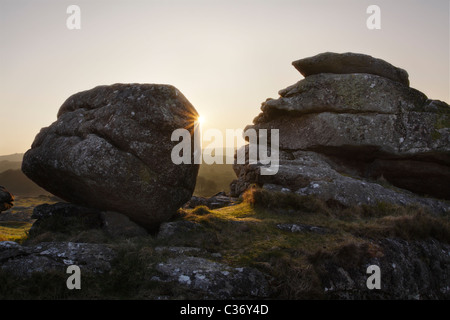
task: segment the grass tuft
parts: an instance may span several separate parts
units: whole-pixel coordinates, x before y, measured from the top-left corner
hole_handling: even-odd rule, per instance
[[[298,211],[304,211],[309,212],[330,214],[330,209],[325,202],[318,199],[312,196],[302,196],[294,193],[276,192],[266,190],[252,187],[248,189],[243,195],[244,202],[246,202],[256,208],[264,208],[273,210],[282,209],[290,209]]]

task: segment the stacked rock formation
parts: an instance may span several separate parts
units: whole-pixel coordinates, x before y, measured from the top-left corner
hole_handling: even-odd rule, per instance
[[[343,205],[370,204],[382,201],[400,204],[421,203],[446,212],[450,206],[424,196],[429,196],[441,199],[450,199],[450,107],[442,101],[428,99],[426,95],[410,87],[407,72],[379,59],[367,55],[351,53],[325,53],[312,57],[295,61],[292,63],[306,78],[279,92],[281,98],[268,100],[262,103],[261,112],[254,120],[254,125],[247,127],[257,129],[279,129],[280,143],[280,165],[278,173],[272,176],[259,175],[260,165],[233,165],[238,178],[231,186],[233,195],[241,194],[250,184],[255,183],[268,189],[291,191],[303,195],[316,195],[324,199],[338,202]]]
[[[115,211],[127,215],[131,220],[148,229],[154,229],[162,222],[168,219],[186,202],[192,197],[199,165],[193,164],[175,165],[171,159],[171,151],[178,142],[171,141],[171,134],[175,129],[187,128],[193,136],[194,123],[198,117],[196,110],[180,91],[170,85],[142,84],[117,84],[109,86],[101,86],[75,94],[68,98],[59,110],[57,121],[47,128],[43,128],[23,158],[22,170],[26,175],[43,188],[66,201],[104,211]]]

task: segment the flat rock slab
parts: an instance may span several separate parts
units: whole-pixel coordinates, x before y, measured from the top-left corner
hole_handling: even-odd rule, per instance
[[[144,236],[149,235],[145,229],[133,222],[126,216],[120,213],[109,211],[100,213],[103,223],[103,229],[111,236],[115,238],[120,237],[131,237]]]
[[[387,78],[405,85],[409,87],[409,78],[408,74],[405,70],[398,68],[383,60],[375,58],[369,55],[348,52],[342,54],[330,52],[326,52],[317,55],[292,62],[293,65],[303,76],[307,77],[311,75],[322,73],[334,73],[338,74],[361,73],[372,74]]]

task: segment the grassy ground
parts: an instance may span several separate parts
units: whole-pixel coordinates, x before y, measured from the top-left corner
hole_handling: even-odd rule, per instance
[[[403,207],[381,203],[376,206],[361,206],[349,208],[341,208],[327,204],[314,198],[281,193],[270,193],[263,190],[252,190],[245,194],[243,201],[233,206],[213,210],[203,207],[187,210],[180,210],[174,221],[187,220],[199,224],[202,228],[182,231],[171,237],[159,240],[153,235],[123,239],[112,239],[99,229],[81,231],[77,228],[60,233],[42,231],[29,241],[70,241],[107,243],[117,250],[118,256],[109,275],[83,277],[84,288],[79,292],[68,293],[64,285],[56,288],[48,284],[42,276],[36,275],[32,282],[13,278],[0,273],[0,297],[30,297],[39,285],[39,298],[99,298],[142,299],[168,296],[176,299],[197,298],[196,293],[187,291],[179,286],[152,281],[156,264],[166,259],[170,254],[158,252],[154,249],[159,246],[183,246],[204,248],[204,252],[197,255],[211,258],[211,253],[219,253],[217,260],[235,267],[247,266],[256,268],[270,276],[274,297],[285,299],[322,298],[323,293],[318,272],[321,255],[333,256],[343,264],[365,255],[376,256],[382,254],[372,240],[394,237],[408,240],[434,238],[445,243],[450,243],[450,221],[448,216],[434,216],[417,207]],[[323,232],[291,232],[277,228],[281,224],[293,224],[320,227]],[[17,230],[17,234],[23,233],[29,225],[16,223],[8,226],[8,230]],[[59,279],[65,284],[65,275],[48,275]],[[0,235],[8,232],[0,227]]]
[[[0,221],[0,241],[13,241],[21,243],[26,239],[28,235],[28,231],[32,224],[28,222],[14,221]]]

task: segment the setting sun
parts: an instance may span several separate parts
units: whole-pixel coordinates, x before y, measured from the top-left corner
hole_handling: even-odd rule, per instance
[[[197,122],[200,124],[204,124],[205,120],[206,119],[202,116],[200,116],[197,118]]]

